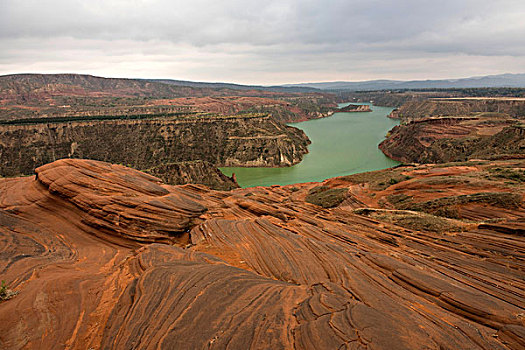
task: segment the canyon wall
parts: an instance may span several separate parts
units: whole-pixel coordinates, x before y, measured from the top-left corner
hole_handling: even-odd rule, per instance
[[[465,116],[477,113],[502,113],[519,118],[525,118],[525,99],[497,99],[480,98],[476,99],[432,99],[420,101],[411,101],[405,102],[402,106],[395,110],[390,115],[391,118],[406,120],[413,120],[427,117],[442,116]]]
[[[372,102],[376,106],[395,107],[399,107],[408,101],[415,100],[421,100],[426,96],[419,96],[419,94],[407,92],[376,91],[338,91],[336,94],[338,102],[342,103],[351,101],[358,103],[365,103]]]
[[[395,127],[389,132],[387,137],[379,146],[385,155],[398,161],[412,163],[440,163],[466,160],[476,158],[489,159],[525,157],[525,127],[520,122],[510,118],[495,118],[479,117],[457,118],[444,117],[442,118],[431,118],[412,121]]]
[[[0,175],[5,176],[32,174],[36,167],[63,158],[85,158],[117,163],[143,170],[170,163],[199,160],[208,162],[216,166],[251,166],[274,167],[288,166],[298,163],[307,152],[308,138],[301,130],[278,123],[268,115],[216,116],[205,116],[193,115],[184,117],[132,120],[117,120],[30,124],[24,125],[0,125]]]

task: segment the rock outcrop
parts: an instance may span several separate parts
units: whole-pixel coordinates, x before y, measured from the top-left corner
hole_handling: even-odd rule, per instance
[[[437,232],[447,232],[451,230],[463,231],[471,229],[479,224],[485,225],[491,222],[497,227],[498,223],[506,227],[505,221],[510,221],[515,229],[514,233],[519,234],[525,215],[524,211],[525,159],[513,159],[511,160],[481,161],[481,160],[433,165],[433,164],[402,166],[384,170],[351,175],[325,181],[324,187],[334,189],[345,188],[355,196],[354,202],[348,204],[360,211],[365,208],[363,214],[375,217],[382,217],[402,225],[430,228]]]
[[[192,161],[173,163],[166,163],[158,165],[144,171],[150,174],[159,177],[164,183],[172,185],[197,184],[203,184],[212,189],[221,190],[231,190],[239,187],[234,177],[229,177],[225,175],[211,163],[197,160],[198,161]]]
[[[370,112],[372,111],[369,105],[363,105],[349,104],[348,106],[342,107],[343,108],[339,109],[339,112]]]
[[[206,161],[216,166],[262,166],[271,167],[288,166],[298,163],[307,152],[308,138],[301,130],[278,123],[268,115],[214,116],[205,115],[190,115],[184,116],[129,120],[124,119],[114,120],[66,122],[13,125],[0,125],[0,176],[14,176],[24,174],[32,174],[36,167],[63,158],[86,158],[127,165],[140,170],[150,169],[162,164],[199,160]],[[165,178],[172,176],[168,173]]]
[[[464,225],[462,232],[440,232],[412,229],[353,212],[356,206],[380,207],[392,195],[404,193],[417,203],[446,195],[479,192],[479,186],[492,191],[523,193],[523,183],[512,180],[512,184],[486,180],[485,175],[523,169],[523,164],[505,162],[466,166],[403,168],[328,180],[322,184],[328,189],[347,188],[346,198],[329,211],[303,200],[318,183],[282,187],[239,189],[228,192],[213,191],[198,185],[168,186],[156,178],[125,167],[94,161],[68,159],[38,167],[36,176],[0,180],[0,275],[18,295],[0,303],[0,345],[7,349],[80,349],[213,348],[250,349],[330,349],[353,348],[397,349],[520,349],[525,346],[524,237],[520,230],[523,218],[523,201],[514,208],[500,208],[496,202],[463,203],[464,212],[491,213],[491,223]],[[457,182],[442,183],[451,176],[461,176],[480,181],[458,187]]]
[[[388,157],[405,163],[441,163],[480,158],[487,159],[525,157],[525,128],[520,121],[507,117],[479,116],[459,118],[454,117],[430,118],[412,121],[393,128],[379,147]]]

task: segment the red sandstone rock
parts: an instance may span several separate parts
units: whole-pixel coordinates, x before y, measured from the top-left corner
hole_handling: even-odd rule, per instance
[[[502,211],[492,203],[485,206],[500,215],[500,222],[453,233],[412,230],[353,213],[351,205],[326,210],[303,201],[312,184],[295,185],[299,191],[282,187],[241,189],[228,192],[213,191],[199,185],[171,186],[162,184],[157,178],[120,166],[85,160],[62,160],[38,168],[36,177],[0,179],[0,274],[19,295],[0,304],[0,344],[7,349],[90,349],[202,348],[319,349],[363,348],[386,349],[523,349],[525,301],[524,284],[525,237],[517,231],[523,207]],[[428,183],[428,179],[438,180],[454,174],[475,174],[487,171],[482,167],[452,169],[443,177],[431,167],[409,168],[385,171],[379,175],[409,174],[413,177],[378,190],[372,182],[342,178],[325,181],[326,186],[345,186],[358,202],[373,206],[393,193],[412,193],[419,203],[425,190],[438,185],[446,191],[475,192],[475,187],[447,187],[443,182]],[[522,185],[513,185],[514,192],[524,191]]]

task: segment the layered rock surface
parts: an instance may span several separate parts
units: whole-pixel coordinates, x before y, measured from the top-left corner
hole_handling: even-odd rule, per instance
[[[267,166],[271,167],[288,166],[298,163],[307,152],[308,138],[301,130],[278,123],[268,115],[217,116],[201,115],[184,116],[137,120],[116,120],[49,123],[39,123],[23,125],[0,125],[0,176],[11,176],[33,173],[35,167],[63,158],[86,158],[122,164],[143,170],[170,163],[199,160],[206,161],[216,166]]]
[[[480,158],[484,159],[525,157],[525,127],[522,122],[504,115],[489,115],[465,117],[452,117],[428,118],[417,120],[402,124],[393,128],[379,147],[388,157],[399,161],[411,163],[438,163],[458,161]]]
[[[207,112],[228,115],[240,113],[259,112],[270,114],[277,120],[285,122],[294,122],[327,116],[336,106],[334,95],[314,92],[298,93],[293,89],[281,88],[274,92],[269,88],[257,87],[234,89],[235,85],[223,87],[210,84],[198,87],[135,79],[103,78],[89,75],[69,74],[17,74],[0,76],[0,121],[12,121],[36,118],[111,116],[121,116],[185,112]]]
[[[479,188],[427,182],[462,175],[480,179],[493,165],[405,168],[324,181],[323,187],[348,190],[347,198],[330,211],[303,201],[315,184],[245,189],[223,192],[196,185],[169,186],[154,177],[122,166],[87,160],[60,160],[37,169],[36,176],[0,180],[0,274],[19,295],[0,304],[0,345],[10,349],[33,348],[45,349],[132,348],[332,349],[353,348],[395,349],[519,349],[524,347],[524,278],[525,240],[519,225],[523,217],[522,196],[512,209],[498,207],[496,202],[481,202],[497,221],[467,224],[461,232],[414,230],[367,216],[354,214],[355,207],[380,208],[390,194],[409,193],[417,203],[417,194],[429,201],[453,191],[457,195],[479,192]],[[491,191],[523,193],[523,183],[514,181],[512,185],[484,186]],[[506,171],[524,167],[521,163],[503,163],[494,165]],[[393,178],[395,184],[385,184],[382,179]],[[445,191],[427,195],[433,188]]]
[[[235,176],[229,177],[225,175],[218,169],[210,163],[208,162],[198,160],[196,161],[191,161],[172,163],[164,163],[145,170],[145,172],[159,177],[164,183],[172,185],[182,185],[191,183],[196,184],[202,184],[213,189],[220,190],[230,190],[239,187],[234,177]]]
[[[390,115],[391,118],[406,120],[416,120],[429,117],[454,116],[465,116],[478,113],[503,113],[521,119],[525,118],[525,98],[467,98],[449,99],[445,98],[443,99],[429,99],[417,101],[408,101],[395,110]]]

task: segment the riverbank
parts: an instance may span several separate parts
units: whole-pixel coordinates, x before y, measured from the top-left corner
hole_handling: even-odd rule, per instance
[[[247,168],[235,167],[221,168],[222,172],[228,176],[235,172],[237,181],[241,187],[284,185],[306,182],[322,181],[328,178],[356,173],[382,169],[394,166],[400,163],[385,156],[378,148],[378,144],[382,141],[389,130],[400,122],[386,117],[393,109],[388,107],[370,106],[373,112],[336,113],[329,117],[297,123],[288,124],[304,131],[312,143],[309,147],[309,153],[305,155],[302,162],[291,167],[281,168]],[[350,103],[339,104],[339,107],[344,107]]]

